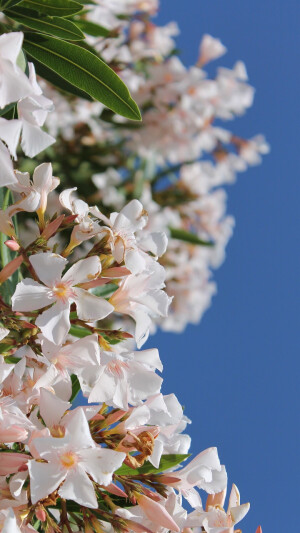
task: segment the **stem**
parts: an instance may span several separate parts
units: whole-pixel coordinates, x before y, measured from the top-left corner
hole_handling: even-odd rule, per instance
[[[61,502],[61,508],[62,506],[61,513],[61,523],[62,527],[64,525],[66,526],[69,533],[73,533],[71,527],[68,517],[67,512],[66,500],[62,499]]]

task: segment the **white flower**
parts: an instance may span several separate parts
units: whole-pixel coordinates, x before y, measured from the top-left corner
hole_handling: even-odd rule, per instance
[[[0,512],[0,529],[1,533],[22,533],[19,527],[18,527],[16,518],[14,513],[12,509],[10,508]]]
[[[0,141],[0,187],[9,186],[17,181],[15,176],[12,162],[10,156],[9,152],[5,145]],[[1,87],[0,90],[1,93]]]
[[[162,384],[162,378],[155,374],[154,369],[162,370],[162,366],[157,349],[150,349],[137,352],[124,352],[119,354],[112,352],[101,352],[101,359],[100,372],[89,396],[89,402],[104,402],[115,407],[126,410],[128,409],[128,404],[137,405],[143,400],[150,396],[159,392]]]
[[[203,510],[202,506],[197,507],[187,518],[186,526],[191,528],[196,527],[198,528],[202,526],[207,533],[229,533],[234,533],[234,526],[243,519],[250,509],[250,503],[240,504],[240,494],[237,487],[233,484],[229,499],[227,513],[223,508],[226,493],[226,489],[214,495],[209,495],[206,504],[206,511]]]
[[[0,36],[0,70],[1,74],[0,79],[0,109],[11,103],[16,102],[22,98],[27,96],[32,93],[32,87],[28,78],[17,64],[17,60],[20,52],[23,40],[23,33],[19,32],[11,32]]]
[[[70,328],[70,306],[72,302],[76,302],[78,318],[85,321],[93,321],[103,319],[113,311],[113,306],[103,298],[98,297],[77,286],[97,278],[101,271],[101,263],[98,257],[94,256],[78,261],[62,276],[67,260],[58,255],[48,252],[30,256],[30,262],[43,285],[27,277],[18,284],[12,299],[13,310],[20,311],[33,311],[54,304],[52,307],[42,312],[36,320],[36,324],[47,339],[56,344],[62,344]]]
[[[105,486],[111,483],[113,472],[121,466],[126,456],[125,453],[115,451],[97,446],[91,436],[89,428],[84,412],[81,408],[71,419],[66,427],[65,436],[61,438],[45,437],[34,439],[33,444],[43,462],[31,460],[28,465],[30,480],[31,499],[33,504],[46,497],[59,487],[58,493],[62,499],[70,499],[86,507],[97,508],[98,505],[92,481],[90,480],[89,475],[99,484]]]
[[[42,95],[42,92],[36,81],[34,66],[32,63],[29,63],[29,78],[31,86],[31,94],[20,100],[17,105],[18,113],[18,119],[8,120],[0,117],[0,137],[7,145],[12,156],[16,159],[16,151],[20,136],[22,133],[21,146],[25,154],[30,157],[34,157],[43,150],[55,142],[55,138],[51,136],[41,129],[47,117],[48,112],[53,109],[53,105],[52,101]]]
[[[139,349],[146,340],[147,340],[152,322],[153,317],[166,317],[171,300],[163,290],[164,286],[165,272],[164,267],[153,261],[143,273],[135,275],[130,275],[120,282],[119,287],[109,300],[117,312],[131,316],[136,322],[135,338]]]
[[[219,39],[215,38],[208,34],[205,34],[202,39],[199,50],[200,54],[198,62],[201,66],[208,62],[218,58],[225,54],[227,50],[225,46],[221,42]]]
[[[32,181],[28,172],[24,172],[15,171],[16,181],[14,184],[9,185],[9,188],[15,192],[21,195],[21,199],[9,207],[6,211],[7,215],[11,216],[17,212],[22,210],[30,212],[33,212],[38,210],[44,213],[46,209],[48,194],[56,188],[60,180],[52,175],[52,167],[51,163],[43,163],[35,168]]]

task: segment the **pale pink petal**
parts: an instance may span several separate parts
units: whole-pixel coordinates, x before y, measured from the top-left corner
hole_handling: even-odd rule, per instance
[[[0,109],[11,103],[19,101],[22,98],[28,96],[32,92],[32,88],[29,81],[27,77],[20,68],[5,60],[2,60],[1,62],[3,70],[1,74],[0,95]]]
[[[23,119],[22,137],[21,142],[21,146],[25,154],[30,157],[34,157],[42,151],[51,145],[56,142],[56,139],[44,131],[38,126],[33,125]]]
[[[37,275],[42,282],[49,287],[52,287],[56,282],[60,281],[62,274],[67,262],[67,260],[59,255],[49,252],[44,253],[40,253],[30,256],[30,261]]]
[[[142,508],[147,517],[155,524],[160,525],[158,526],[164,527],[172,531],[178,532],[181,530],[176,523],[164,507],[159,503],[144,495],[138,495],[138,503]]]
[[[41,387],[40,392],[40,413],[47,427],[51,428],[55,425],[59,423],[62,417],[65,412],[71,405],[70,403],[62,400],[49,391]]]
[[[233,507],[230,509],[230,513],[233,523],[236,524],[242,520],[248,512],[250,508],[250,504],[248,503],[235,507]]]
[[[240,494],[238,489],[236,485],[234,484],[233,484],[229,498],[228,505],[228,509],[229,511],[232,507],[236,507],[240,505]]]
[[[22,122],[19,120],[7,120],[0,117],[0,139],[6,143],[10,152],[14,159],[16,159],[16,151],[20,136],[22,126]]]
[[[105,486],[110,484],[112,480],[112,474],[123,464],[126,454],[122,452],[119,452],[98,446],[93,449],[90,448],[82,451],[81,454],[82,459],[81,464],[88,474],[90,474],[95,481],[100,484]]]
[[[59,464],[49,463],[42,463],[31,460],[28,465],[28,468],[30,476],[30,485],[31,499],[33,504],[37,503],[40,500],[45,498],[55,490],[66,477],[66,470],[61,468]]]
[[[91,436],[89,426],[85,415],[83,409],[79,408],[76,412],[67,422],[66,425],[67,434],[71,437],[72,446],[76,446],[78,449],[82,449],[96,446]]]
[[[72,192],[77,190],[77,187],[73,187],[75,188],[66,189],[61,192],[59,196],[59,200],[62,206],[67,210],[72,212],[73,214],[73,207],[71,199]]]
[[[40,309],[49,305],[55,301],[48,288],[29,278],[25,278],[25,279],[18,283],[14,294],[12,297],[12,309],[15,311],[31,311],[35,310]]]
[[[8,186],[18,183],[14,173],[13,166],[8,149],[4,145],[0,140],[0,187],[6,186],[10,187]]]
[[[21,533],[21,531],[17,524],[16,518],[11,508],[8,510],[8,514],[4,522],[3,526],[1,530],[2,533]]]
[[[161,361],[159,355],[158,349],[154,348],[152,349],[148,349],[146,350],[133,352],[134,354],[134,360],[148,365],[153,368],[155,368],[161,371],[163,370],[163,366]]]
[[[43,190],[50,191],[52,183],[52,167],[51,163],[42,163],[42,164],[36,167],[33,174],[33,183],[35,188],[41,192]]]
[[[62,344],[65,338],[69,331],[70,327],[70,321],[69,317],[70,309],[70,305],[68,302],[64,304],[60,302],[57,302],[49,309],[43,312],[36,320],[36,324],[41,330],[43,334],[47,339],[56,344]]]
[[[63,281],[72,283],[72,285],[76,285],[82,283],[88,282],[99,276],[101,272],[101,263],[100,259],[96,256],[92,256],[81,260],[74,264],[66,273],[63,277]]]
[[[145,270],[146,266],[145,254],[141,253],[138,249],[134,250],[135,249],[129,249],[125,251],[125,255],[124,260],[126,266],[130,271],[133,274],[137,274],[142,272]]]
[[[81,466],[82,465],[77,465],[77,467],[69,471],[67,475],[66,479],[62,486],[58,492],[61,497],[68,500],[72,500],[83,506],[88,507],[94,509],[98,508],[98,504],[95,493],[92,481],[89,478]]]
[[[4,59],[8,60],[13,63],[16,63],[19,53],[20,53],[23,41],[23,32],[13,32],[9,33],[6,33],[0,36],[0,56]]]
[[[110,303],[104,299],[96,296],[92,294],[85,290],[75,287],[73,290],[76,296],[75,300],[77,308],[77,312],[79,319],[86,321],[86,322],[100,320],[104,318],[114,311],[114,307]]]

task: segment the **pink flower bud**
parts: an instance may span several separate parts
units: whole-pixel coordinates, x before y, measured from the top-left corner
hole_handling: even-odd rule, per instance
[[[62,223],[65,217],[65,215],[61,215],[46,226],[41,235],[45,240],[47,240],[54,235]]]
[[[2,283],[5,281],[19,268],[23,261],[23,257],[22,256],[18,256],[8,263],[0,272],[0,283]]]
[[[126,493],[120,488],[116,485],[112,483],[106,486],[105,485],[105,490],[117,496],[123,497],[127,498],[128,497]]]
[[[16,473],[26,464],[30,458],[28,455],[20,453],[0,452],[0,476],[6,476],[11,474]]]
[[[156,502],[144,495],[140,494],[136,494],[136,498],[138,503],[145,513],[148,518],[154,523],[158,525],[166,528],[179,533],[180,530],[178,526],[170,515],[164,507],[160,503]]]
[[[1,428],[0,433],[0,441],[6,443],[21,442],[25,441],[28,435],[28,433],[26,429],[18,426],[11,426],[6,429],[5,428]]]
[[[5,244],[10,250],[14,251],[18,251],[20,248],[19,244],[13,239],[11,239],[6,241],[5,240]]]
[[[45,522],[47,517],[45,510],[42,508],[37,508],[35,512],[37,519],[41,521],[41,522]]]

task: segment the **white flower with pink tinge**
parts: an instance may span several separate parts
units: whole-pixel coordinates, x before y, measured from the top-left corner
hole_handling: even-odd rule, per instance
[[[21,531],[17,524],[17,521],[14,513],[12,509],[10,507],[9,509],[3,510],[0,513],[0,529],[1,533],[21,533]]]
[[[171,481],[172,473],[168,474],[170,478],[168,484],[181,492],[183,496],[187,499],[191,506],[196,507],[201,504],[200,496],[194,488],[195,486],[205,491],[209,494],[215,494],[225,489],[227,485],[227,474],[224,465],[221,466],[216,447],[211,447],[198,454],[187,466],[175,472],[174,475],[177,479],[172,483]]]
[[[109,301],[114,307],[116,312],[131,316],[136,321],[135,339],[139,349],[148,338],[153,318],[163,317],[167,316],[169,306],[172,300],[162,289],[165,287],[165,271],[163,267],[154,261],[152,261],[144,272],[136,275],[130,275],[120,282],[119,287],[112,296]]]
[[[32,93],[32,87],[28,78],[17,64],[19,53],[20,55],[23,39],[23,32],[12,32],[1,35],[0,40],[0,69],[1,73],[0,86],[0,108],[2,109],[7,105],[13,102],[16,102],[22,98],[27,96]]]
[[[206,502],[206,509],[199,507],[188,516],[186,525],[191,528],[196,527],[198,528],[202,526],[207,533],[234,533],[234,526],[243,519],[250,509],[250,503],[240,504],[240,494],[238,489],[235,484],[233,484],[229,499],[227,513],[223,508],[226,495],[226,489],[219,493],[213,495],[209,495]]]
[[[107,236],[113,258],[119,263],[124,262],[125,265],[132,274],[138,274],[143,272],[149,263],[154,260],[145,252],[156,250],[154,255],[160,256],[165,252],[167,241],[166,235],[162,233],[149,234],[148,239],[143,242],[138,243],[135,233],[143,230],[148,220],[148,216],[140,201],[134,199],[121,209],[120,213],[112,212],[109,219],[99,211],[96,206],[89,209],[93,215],[104,222],[107,226],[103,227],[97,237],[102,237],[102,233]]]
[[[42,312],[37,318],[35,323],[41,330],[45,338],[56,344],[62,344],[70,328],[70,304],[75,302],[79,319],[86,322],[100,320],[109,315],[114,309],[112,305],[104,299],[96,296],[83,289],[79,285],[90,281],[98,277],[101,271],[101,263],[99,258],[94,256],[78,261],[62,276],[67,260],[56,254],[48,252],[32,255],[29,259],[31,264],[43,285],[27,277],[19,283],[12,298],[13,311],[25,312],[37,310],[53,304],[50,308]]]
[[[159,392],[162,384],[162,378],[155,374],[155,369],[162,370],[162,366],[157,349],[149,349],[144,351],[134,352],[123,352],[119,353],[111,352],[101,352],[101,363],[96,381],[89,396],[89,402],[105,402],[106,404],[126,410],[128,409],[128,404],[135,405],[139,405],[141,401]]]
[[[73,500],[82,505],[92,508],[97,508],[98,504],[93,484],[89,476],[98,484],[106,486],[111,483],[113,474],[122,464],[127,454],[100,447],[95,444],[91,436],[87,420],[81,408],[69,423],[64,438],[40,437],[33,440],[33,444],[43,462],[36,460],[29,461],[28,466],[30,477],[30,483],[31,499],[33,504],[45,498],[60,486],[58,493],[61,498]]]

